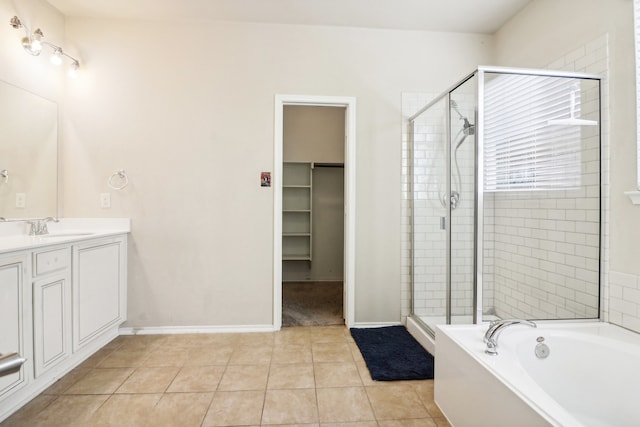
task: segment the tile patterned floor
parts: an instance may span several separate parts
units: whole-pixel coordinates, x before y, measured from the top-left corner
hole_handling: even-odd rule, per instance
[[[245,426],[355,427],[443,427],[449,425],[433,401],[433,381],[376,382],[371,379],[361,355],[345,326],[287,328],[273,333],[120,336],[106,346],[2,423],[0,427],[19,426],[178,426],[182,427]]]

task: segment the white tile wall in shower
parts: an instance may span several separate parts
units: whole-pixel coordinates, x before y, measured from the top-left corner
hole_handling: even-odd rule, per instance
[[[611,271],[609,275],[609,322],[617,324],[621,326],[635,331],[640,333],[640,276]]]
[[[598,278],[600,231],[598,226],[599,214],[599,141],[594,128],[582,128],[584,147],[582,154],[583,188],[579,191],[492,193],[485,195],[485,205],[494,208],[491,219],[485,210],[485,228],[490,221],[494,232],[485,232],[485,244],[493,240],[494,246],[493,275],[485,270],[484,280],[495,279],[495,293],[494,304],[496,315],[503,317],[556,318],[597,317],[599,305]],[[607,36],[605,35],[565,55],[547,68],[593,73],[603,76],[602,123],[602,167],[603,185],[602,190],[603,206],[608,206],[608,176],[607,89]],[[583,114],[587,115],[597,107],[597,93],[592,89],[583,93]],[[603,242],[607,241],[608,210],[603,209]],[[604,250],[603,259],[605,267],[601,273],[602,283],[606,283],[607,256]]]

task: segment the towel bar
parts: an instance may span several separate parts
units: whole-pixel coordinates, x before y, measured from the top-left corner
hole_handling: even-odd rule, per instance
[[[27,359],[22,357],[19,354],[14,352],[14,353],[3,354],[5,355],[0,354],[0,377],[14,373],[19,371],[22,366]]]

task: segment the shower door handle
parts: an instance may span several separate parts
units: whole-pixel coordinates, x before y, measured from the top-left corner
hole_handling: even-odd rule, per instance
[[[446,230],[446,217],[440,217],[440,229],[442,230]]]

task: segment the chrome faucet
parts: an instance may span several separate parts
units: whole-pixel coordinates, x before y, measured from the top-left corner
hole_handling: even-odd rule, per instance
[[[44,235],[48,234],[48,230],[47,225],[48,222],[59,222],[58,218],[52,217],[47,217],[40,219],[35,219],[26,222],[30,225],[29,234],[31,236],[37,236]]]
[[[483,340],[487,345],[485,353],[489,355],[497,355],[498,339],[502,331],[509,326],[521,324],[536,328],[537,326],[534,322],[521,319],[507,319],[503,320],[491,321],[489,328],[486,332]]]

